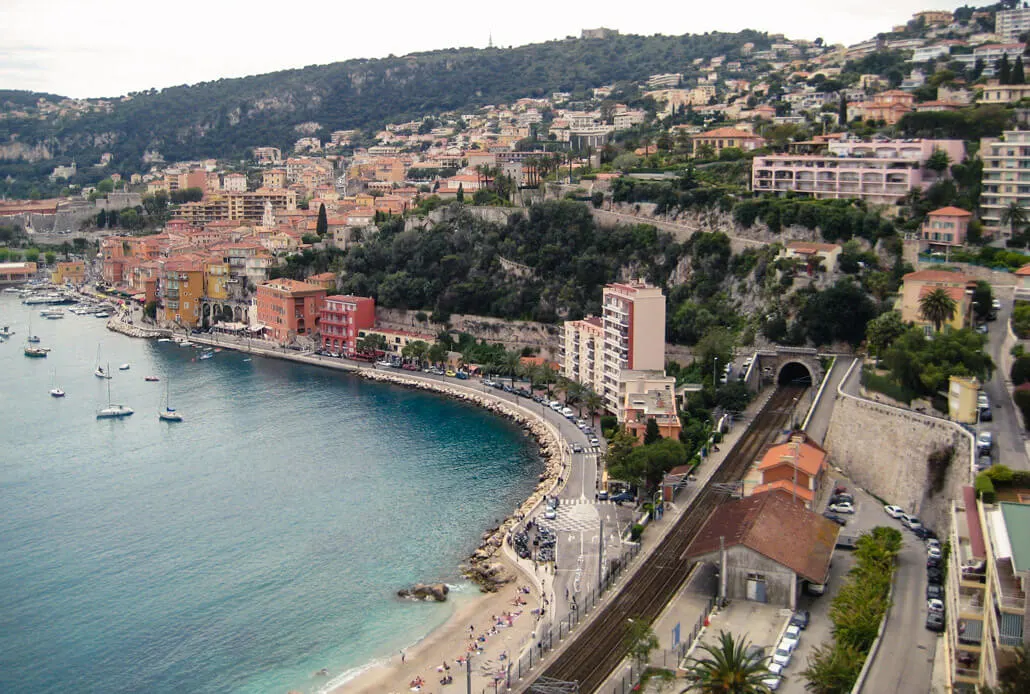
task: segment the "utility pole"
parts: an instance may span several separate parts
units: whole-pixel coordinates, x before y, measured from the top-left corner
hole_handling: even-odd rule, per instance
[[[726,600],[726,578],[727,558],[724,540],[724,536],[720,536],[720,584],[719,589],[720,605],[724,604]]]
[[[600,520],[599,533],[598,564],[598,596],[600,596],[603,584],[603,558],[604,536],[604,525],[603,518]]]
[[[467,694],[472,694],[471,669],[471,661],[472,657],[470,655],[466,657],[467,690]]]

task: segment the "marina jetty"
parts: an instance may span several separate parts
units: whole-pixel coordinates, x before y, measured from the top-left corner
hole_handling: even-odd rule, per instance
[[[368,380],[432,392],[481,407],[494,414],[513,421],[537,441],[545,468],[534,490],[515,511],[496,527],[486,531],[479,546],[461,566],[463,574],[484,592],[494,592],[517,579],[498,555],[513,527],[524,518],[549,495],[557,494],[564,478],[563,469],[567,447],[558,429],[533,410],[497,396],[491,391],[410,372],[400,372],[359,363],[281,348],[258,340],[195,334],[188,337],[192,343],[348,372]],[[115,316],[107,324],[108,329],[134,337],[153,338],[172,336],[170,331],[144,328],[130,324]]]

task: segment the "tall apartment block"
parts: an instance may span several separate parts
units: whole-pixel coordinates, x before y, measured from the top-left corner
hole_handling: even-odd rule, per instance
[[[973,693],[984,685],[997,686],[998,670],[1015,661],[1015,649],[1030,642],[1028,604],[1026,592],[1030,589],[1030,504],[1012,502],[982,503],[972,487],[964,487],[961,500],[952,502],[951,545],[946,582],[947,691]]]
[[[624,370],[663,371],[665,359],[665,323],[666,299],[660,288],[650,286],[639,279],[623,283],[613,283],[604,287],[602,303],[603,313],[600,318],[590,317],[581,321],[569,321],[565,323],[562,351],[562,375],[589,386],[603,398],[605,408],[614,413],[620,412],[620,373]]]
[[[1002,228],[1001,218],[1004,210],[1014,203],[1024,208],[1030,208],[1030,131],[1005,131],[1001,139],[993,138],[985,138],[981,141],[980,156],[984,163],[982,178],[981,218],[987,231],[996,235]]]

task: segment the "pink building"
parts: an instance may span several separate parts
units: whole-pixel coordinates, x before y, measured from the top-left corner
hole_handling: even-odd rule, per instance
[[[318,329],[320,321],[320,314],[326,295],[325,290],[321,287],[290,279],[282,278],[265,282],[257,287],[257,309],[258,321],[265,326],[267,336],[282,344],[293,342],[297,336],[314,334]]]
[[[330,352],[351,355],[355,352],[359,331],[370,329],[375,325],[375,303],[373,298],[344,295],[334,295],[326,297],[321,313],[320,328],[323,349]]]
[[[936,149],[945,152],[953,163],[961,162],[965,156],[964,142],[957,140],[924,140],[869,142],[843,140],[829,143],[826,154],[812,155],[788,154],[754,157],[752,171],[752,189],[756,192],[779,193],[793,192],[806,194],[818,199],[856,198],[879,204],[895,204],[913,188],[924,189],[937,180],[937,175],[923,168]]]
[[[964,245],[969,223],[972,217],[971,212],[955,207],[950,206],[935,210],[929,213],[922,227],[922,239],[932,245]]]

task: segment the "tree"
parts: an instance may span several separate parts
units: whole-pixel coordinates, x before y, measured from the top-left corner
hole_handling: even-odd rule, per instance
[[[838,122],[841,127],[845,127],[848,122],[848,109],[846,95],[841,94],[838,112]]]
[[[638,671],[642,671],[649,661],[651,653],[659,648],[659,640],[649,624],[639,617],[630,620],[630,624],[624,637],[624,643],[630,657],[635,661]]]
[[[96,224],[99,229],[102,229],[106,227],[108,222],[108,217],[105,209],[101,209],[96,218]]]
[[[157,306],[157,302],[153,300],[146,302],[144,309],[144,313],[151,321],[156,319]]]
[[[888,311],[869,322],[866,329],[866,337],[870,352],[878,357],[883,355],[893,342],[907,330],[907,326],[902,320],[899,311]]]
[[[40,252],[38,248],[28,248],[24,253],[25,260],[29,262],[37,262],[40,256]]]
[[[1001,85],[1007,85],[1011,84],[1011,66],[1007,54],[1004,54],[996,63],[995,73],[997,74]]]
[[[948,153],[940,148],[935,148],[924,164],[924,168],[934,172],[938,177],[946,171],[951,162]]]
[[[464,203],[464,194],[463,183],[459,183],[459,185],[456,196],[456,201],[459,203]]]
[[[735,641],[731,634],[721,630],[717,644],[701,644],[699,649],[708,655],[694,656],[687,667],[686,679],[689,685],[683,692],[699,692],[703,694],[764,694],[769,691],[762,681],[771,677],[764,659],[747,654],[750,644],[742,637]]]
[[[1025,643],[1016,647],[1013,653],[1015,657],[998,669],[998,688],[993,690],[994,694],[1019,694],[1030,691],[1030,650]]]
[[[583,402],[591,418],[591,425],[593,425],[597,412],[603,406],[603,400],[600,395],[588,388],[584,396]],[[545,364],[544,368],[550,369]]]
[[[402,350],[402,357],[416,360],[420,364],[425,360],[430,350],[430,346],[427,342],[420,340],[415,340],[407,344]]]
[[[52,251],[48,251],[44,254],[45,256],[46,265],[50,266],[54,265],[57,259],[57,254]]]
[[[654,417],[652,417],[647,419],[644,441],[644,445],[652,444],[662,439],[658,425]]]
[[[937,288],[928,293],[920,299],[920,313],[923,318],[933,324],[935,332],[940,332],[943,325],[953,319],[957,308],[957,302],[942,288]]]
[[[387,345],[386,339],[382,334],[374,333],[369,333],[358,339],[356,345],[357,350],[366,353],[373,353],[385,351]]]
[[[866,655],[851,646],[837,646],[826,644],[817,647],[809,658],[807,667],[801,674],[806,681],[805,689],[816,694],[840,694],[844,692],[850,692],[862,669]]]
[[[1016,235],[1027,223],[1028,219],[1025,211],[1018,201],[1012,201],[1001,213],[1000,220],[1002,224],[1008,226],[1010,235]]]
[[[1022,85],[1026,83],[1026,78],[1024,72],[1024,67],[1021,58],[1016,57],[1011,77],[1011,84],[1016,85]]]
[[[993,308],[993,294],[991,285],[985,281],[981,280],[976,282],[972,300],[974,308],[974,313],[977,319],[981,321],[986,321],[992,312]]]
[[[319,237],[324,237],[328,230],[328,226],[326,209],[323,202],[319,207],[318,215],[316,225],[316,232]]]

